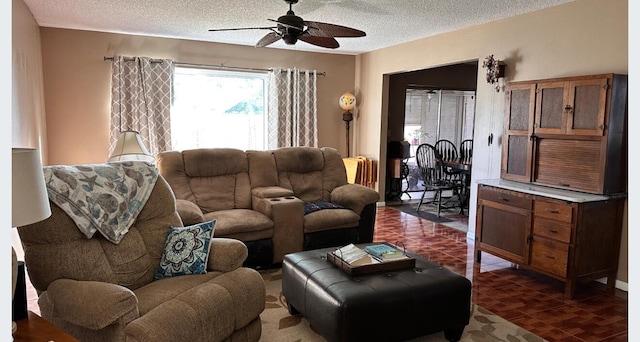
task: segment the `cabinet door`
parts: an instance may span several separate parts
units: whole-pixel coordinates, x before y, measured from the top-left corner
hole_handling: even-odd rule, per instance
[[[567,122],[567,134],[580,135],[589,135],[602,136],[604,133],[605,123],[606,103],[608,87],[608,78],[598,78],[572,81],[568,83],[567,103],[564,107],[568,109]]]
[[[528,84],[508,85],[506,93],[506,104],[505,133],[503,141],[503,150],[501,164],[501,178],[527,182],[531,180],[532,142],[530,138],[532,131],[535,103],[535,83]]]
[[[529,256],[529,237],[531,229],[531,210],[525,209],[485,200],[479,200],[478,209],[476,220],[477,226],[476,238],[479,249],[519,264],[528,264]]]
[[[565,103],[565,82],[561,81],[545,82],[537,84],[536,97],[536,105],[535,114],[534,133],[545,134],[563,134],[566,130],[566,120],[568,112]]]
[[[540,138],[535,141],[536,156],[532,180],[536,184],[578,191],[594,193],[602,193],[601,169],[600,165],[601,159],[601,145],[599,141],[591,140]]]

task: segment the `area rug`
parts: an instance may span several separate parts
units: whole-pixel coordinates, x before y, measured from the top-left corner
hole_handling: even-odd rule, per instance
[[[434,205],[425,205],[421,206],[421,210],[417,211],[418,202],[410,202],[397,205],[388,205],[388,207],[418,217],[464,232],[468,232],[468,228],[467,217],[460,213],[459,208],[445,209],[441,209],[441,216],[438,218]],[[465,217],[465,220],[460,220],[461,217]],[[466,210],[464,214],[468,214]]]
[[[449,215],[459,214],[459,209],[456,208],[455,211],[446,209],[442,209],[440,217],[438,217],[433,205],[427,205],[423,204],[420,209],[420,211],[417,210],[418,203],[405,203],[407,204],[395,205],[389,205],[389,207],[406,213],[415,216],[437,223],[445,223],[454,221],[446,217]]]
[[[317,334],[312,330],[308,321],[300,315],[292,315],[288,313],[286,301],[281,292],[281,280],[282,276],[281,269],[260,270],[266,285],[266,304],[265,309],[261,315],[262,327],[262,335],[260,341],[267,342],[322,342],[326,341],[323,337]],[[474,304],[472,304],[470,322],[465,329],[461,341],[478,342],[494,342],[502,341],[515,342],[519,341],[530,342],[542,342],[546,341],[538,336]],[[442,333],[435,333],[410,340],[410,342],[432,342],[447,341]]]

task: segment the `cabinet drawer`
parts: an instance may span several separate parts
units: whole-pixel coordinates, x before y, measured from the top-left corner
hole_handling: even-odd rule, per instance
[[[572,210],[574,208],[570,205],[551,202],[540,201],[536,201],[534,205],[534,215],[538,217],[543,217],[552,219],[564,222],[571,223],[572,221]]]
[[[501,190],[483,186],[479,189],[478,198],[480,200],[486,200],[520,208],[531,210],[533,200],[526,195],[511,191]]]
[[[566,243],[570,243],[571,233],[571,224],[566,222],[549,219],[542,217],[534,217],[533,231],[534,235],[542,236]]]
[[[566,277],[567,273],[567,266],[569,245],[559,242],[538,237],[533,239],[531,247],[531,254],[530,263],[531,267],[539,269],[561,277]]]

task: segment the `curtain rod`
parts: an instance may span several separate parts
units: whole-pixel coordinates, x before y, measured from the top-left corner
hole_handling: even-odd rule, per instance
[[[200,64],[194,63],[187,63],[175,62],[175,65],[179,66],[190,67],[208,68],[229,69],[237,70],[254,71],[269,72],[274,70],[271,68],[268,69],[264,68],[244,67],[240,67],[221,65]],[[104,61],[111,61],[115,58],[112,56],[104,56]],[[151,59],[151,63],[161,63],[164,61],[160,59]],[[314,72],[320,76],[326,76],[326,72]],[[132,61],[135,59],[132,57],[125,57],[125,61]]]

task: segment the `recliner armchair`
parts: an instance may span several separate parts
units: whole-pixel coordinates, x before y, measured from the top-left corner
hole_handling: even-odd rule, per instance
[[[265,309],[265,287],[261,275],[255,270],[241,267],[247,255],[247,248],[241,241],[212,237],[206,274],[176,276],[154,280],[154,272],[158,267],[165,243],[168,228],[182,226],[172,191],[164,179],[158,177],[150,196],[132,227],[117,245],[98,234],[89,239],[79,230],[73,220],[55,204],[51,204],[52,216],[41,222],[17,228],[24,248],[26,268],[32,283],[39,295],[38,303],[43,317],[82,341],[249,341],[258,341],[261,334],[260,313]]]

